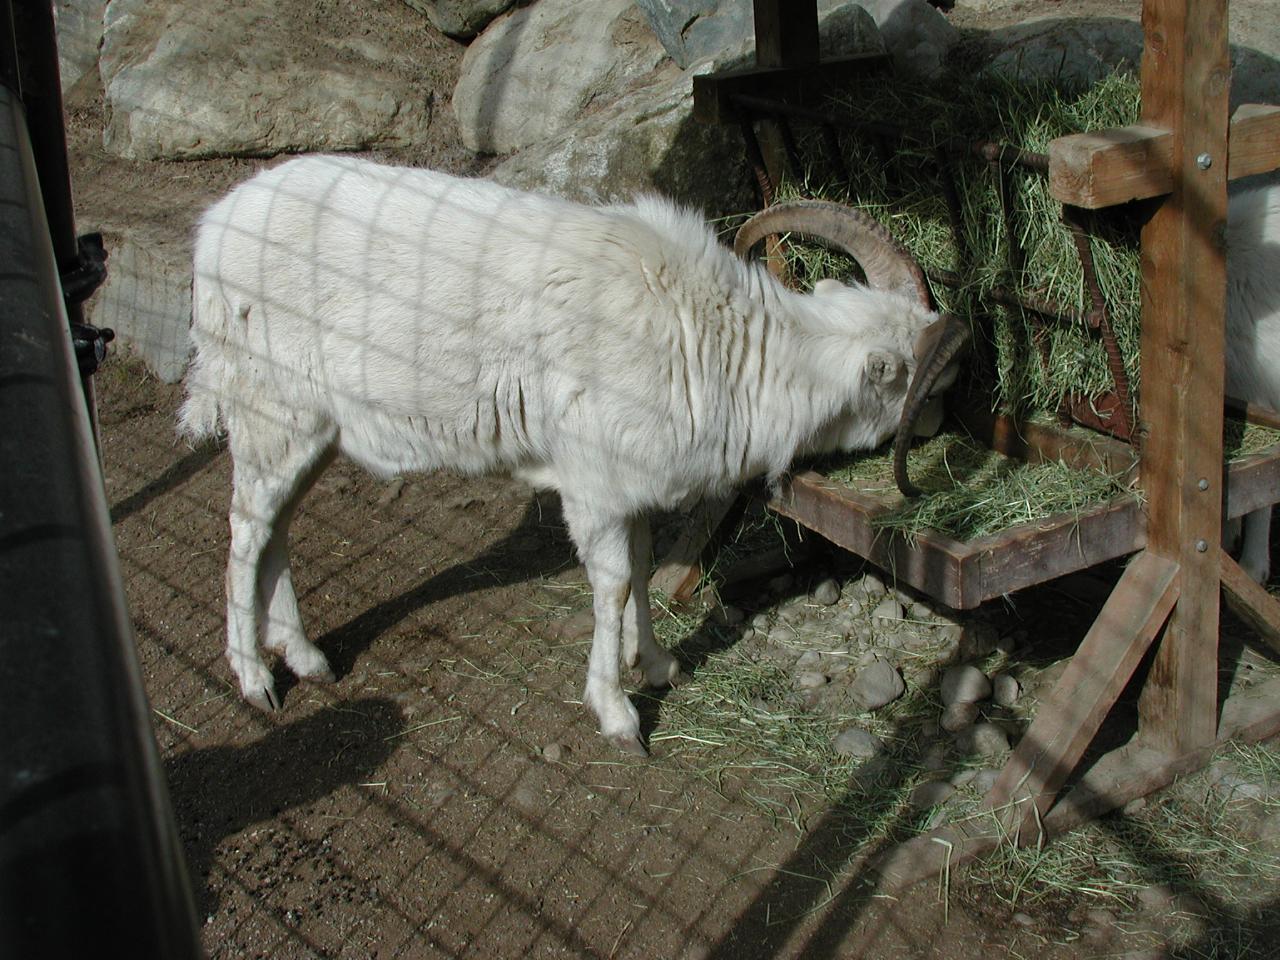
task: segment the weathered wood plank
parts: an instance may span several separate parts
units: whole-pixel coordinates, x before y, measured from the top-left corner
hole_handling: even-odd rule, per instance
[[[1270,172],[1280,167],[1280,106],[1267,104],[1243,104],[1237,108],[1232,118],[1229,130],[1229,149],[1228,178],[1233,179]]]
[[[1073,426],[1067,427],[1018,419],[1004,414],[996,414],[976,406],[955,411],[958,420],[971,435],[1002,455],[1030,463],[1061,462],[1073,467],[1099,469],[1113,475],[1127,472],[1136,465],[1137,453],[1131,445],[1095,431]]]
[[[1174,188],[1173,161],[1174,137],[1170,130],[1148,124],[1143,124],[1071,135],[1053,140],[1048,148],[1050,193],[1059,201],[1083,208],[1096,209],[1167,194]],[[1280,168],[1280,107],[1265,105],[1241,105],[1230,122],[1230,150],[1227,175],[1231,180]]]
[[[920,532],[913,547],[900,536],[875,529],[874,518],[902,504],[897,493],[874,495],[860,493],[809,470],[790,479],[770,504],[771,508],[888,571],[896,579],[956,609],[970,609],[987,600],[1139,550],[1145,544],[1141,506],[1134,500],[1112,502],[1077,515],[1062,515],[1018,526],[984,538],[963,542],[929,531]]]
[[[891,65],[890,57],[882,54],[858,54],[795,67],[749,68],[699,75],[693,78],[694,107],[693,116],[699,122],[714,124],[737,123],[740,119],[740,112],[733,102],[734,96],[745,95],[799,102],[803,102],[810,93],[845,84],[856,78],[887,70]]]
[[[1226,518],[1233,519],[1280,500],[1280,445],[1257,454],[1250,455],[1230,463],[1226,483]]]
[[[1258,631],[1260,638],[1280,654],[1280,602],[1263,587],[1250,578],[1233,558],[1224,551],[1219,559],[1221,578],[1226,598],[1233,611]]]
[[[675,600],[682,602],[691,599],[703,574],[703,558],[709,546],[730,519],[740,513],[739,494],[732,493],[724,496],[702,500],[691,510],[678,538],[651,578],[649,586],[651,590],[663,593]]]
[[[1012,835],[1035,826],[1045,815],[1168,616],[1179,594],[1177,564],[1149,552],[1142,552],[1131,561],[1055,687],[1019,743],[984,802],[984,806],[998,812]]]
[[[1123,127],[1082,133],[1055,139],[1049,143],[1049,192],[1061,202],[1088,209],[1095,209],[1168,193],[1172,185],[1170,170],[1172,135],[1166,130],[1143,125]]]
[[[1182,755],[1213,741],[1216,721],[1219,555],[1221,515],[1222,425],[1224,365],[1225,260],[1219,241],[1226,219],[1226,162],[1229,77],[1225,0],[1146,0],[1143,9],[1145,44],[1141,67],[1144,125],[1171,131],[1172,190],[1142,230],[1142,414],[1146,428],[1141,471],[1149,508],[1148,549],[1179,564],[1183,587],[1142,692],[1140,712],[1145,738],[1170,755]]]

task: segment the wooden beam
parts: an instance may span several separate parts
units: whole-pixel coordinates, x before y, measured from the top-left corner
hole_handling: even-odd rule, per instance
[[[698,502],[690,512],[677,540],[650,580],[650,590],[665,594],[675,601],[684,602],[691,599],[703,575],[703,559],[709,547],[729,522],[740,516],[744,502],[739,494],[732,493],[718,497],[708,498]]]
[[[886,54],[866,53],[790,67],[747,68],[694,76],[693,81],[694,119],[701,123],[718,124],[738,123],[742,112],[734,105],[734,96],[745,95],[801,103],[815,94],[850,83],[862,77],[886,71],[891,67],[891,58]]]
[[[1172,191],[1174,136],[1168,129],[1142,124],[1072,135],[1052,140],[1048,148],[1050,193],[1062,203],[1093,209],[1164,195]],[[1241,105],[1230,122],[1230,146],[1227,177],[1232,180],[1280,168],[1280,105]]]
[[[1046,702],[1041,707],[989,793],[984,806],[999,813],[1009,833],[1014,835],[1040,824],[1168,616],[1178,596],[1177,564],[1145,551],[1131,561]]]
[[[754,0],[754,11],[756,62],[759,67],[789,67],[815,63],[819,60],[819,32],[816,0]]]
[[[1218,636],[1224,362],[1225,262],[1221,242],[1226,217],[1227,127],[1230,68],[1225,0],[1146,0],[1143,9],[1145,44],[1141,70],[1144,125],[1172,131],[1172,191],[1141,232],[1142,291],[1142,478],[1148,501],[1147,549],[1181,567],[1181,590],[1140,698],[1141,728],[1151,747],[1177,757],[1214,741],[1217,716],[1217,650]]]
[[[1260,638],[1276,652],[1280,654],[1280,602],[1263,587],[1250,578],[1233,558],[1224,551],[1219,559],[1222,584],[1226,598],[1233,611],[1258,631]]]

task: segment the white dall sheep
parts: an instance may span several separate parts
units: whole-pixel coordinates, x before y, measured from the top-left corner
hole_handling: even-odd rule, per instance
[[[1268,186],[1239,192],[1230,197],[1226,233],[1227,269],[1226,366],[1226,394],[1280,411],[1280,186]],[[1270,535],[1271,507],[1267,507],[1244,516],[1240,565],[1257,582],[1266,582],[1270,575]],[[1227,526],[1229,540],[1238,527],[1238,522]]]
[[[258,651],[258,634],[303,679],[332,680],[326,657],[305,637],[291,581],[286,529],[301,498],[337,451],[384,477],[411,471],[508,472],[561,493],[565,519],[594,591],[595,624],[584,697],[607,737],[626,750],[643,753],[637,713],[620,685],[619,659],[659,686],[678,677],[677,661],[655,644],[649,622],[647,510],[676,507],[762,474],[777,478],[801,452],[876,447],[896,431],[916,366],[933,366],[952,329],[921,304],[919,270],[851,211],[815,203],[765,211],[756,230],[818,232],[813,223],[842,220],[833,239],[860,258],[871,282],[905,291],[823,282],[808,296],[791,291],[766,271],[723,248],[700,218],[658,199],[594,208],[432,172],[322,155],[289,161],[242,184],[202,215],[195,244],[192,336],[195,346],[180,427],[193,439],[225,429],[233,464],[227,596],[227,655],[246,699],[265,710],[279,707],[271,676]]]

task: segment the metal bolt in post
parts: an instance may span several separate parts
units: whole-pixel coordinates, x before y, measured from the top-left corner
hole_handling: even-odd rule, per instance
[[[1200,491],[1207,491],[1209,488],[1209,482],[1207,478],[1200,478],[1197,485]]]
[[[1195,544],[1195,549],[1199,552],[1203,553],[1207,551],[1208,547],[1207,541],[1203,539],[1198,539]]]
[[[1196,157],[1197,166],[1202,170],[1208,170],[1212,164],[1212,158],[1210,154],[1206,153],[1202,153]]]

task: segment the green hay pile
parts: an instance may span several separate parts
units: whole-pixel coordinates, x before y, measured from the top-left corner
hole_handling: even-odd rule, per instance
[[[894,158],[887,163],[869,138],[842,133],[841,144],[851,179],[843,184],[816,160],[802,183],[784,182],[778,194],[783,198],[806,194],[862,207],[888,226],[928,270],[947,270],[962,277],[961,288],[935,287],[939,307],[968,319],[996,369],[979,372],[974,388],[992,397],[995,405],[1016,412],[1057,409],[1064,395],[1076,392],[1093,399],[1114,387],[1100,341],[1082,323],[1041,325],[1035,317],[996,304],[989,294],[999,286],[1025,297],[1055,302],[1067,311],[1083,313],[1089,303],[1073,238],[1061,221],[1061,204],[1049,194],[1047,176],[1018,169],[1006,174],[1013,201],[1015,232],[1027,259],[1017,271],[1009,263],[1009,235],[1001,211],[997,178],[986,163],[965,159],[966,143],[985,140],[1043,153],[1054,137],[1137,122],[1141,87],[1131,73],[1113,73],[1082,92],[1063,89],[1052,84],[985,75],[950,84],[919,85],[896,78],[862,80],[854,94],[831,103],[832,112],[907,127],[912,139],[886,145]],[[1099,216],[1092,245],[1099,280],[1135,396],[1139,377],[1139,253],[1132,229]],[[853,265],[823,248],[804,244],[794,246],[792,269],[810,281],[827,276],[848,276]],[[949,165],[964,214],[963,246],[956,244],[938,175],[936,151],[945,147],[956,157]],[[802,147],[802,156],[822,159],[824,155],[816,135]]]
[[[896,531],[912,543],[922,530],[931,530],[958,540],[969,540],[993,534],[1017,524],[1040,520],[1060,514],[1076,515],[1119,496],[1139,496],[1123,483],[1123,478],[1092,469],[1076,469],[1057,462],[1030,464],[1003,456],[961,433],[942,433],[912,448],[908,456],[909,474],[925,495],[908,501],[873,520],[876,528]],[[880,494],[895,491],[891,455],[875,454],[827,460],[820,468],[830,478],[864,493]]]

